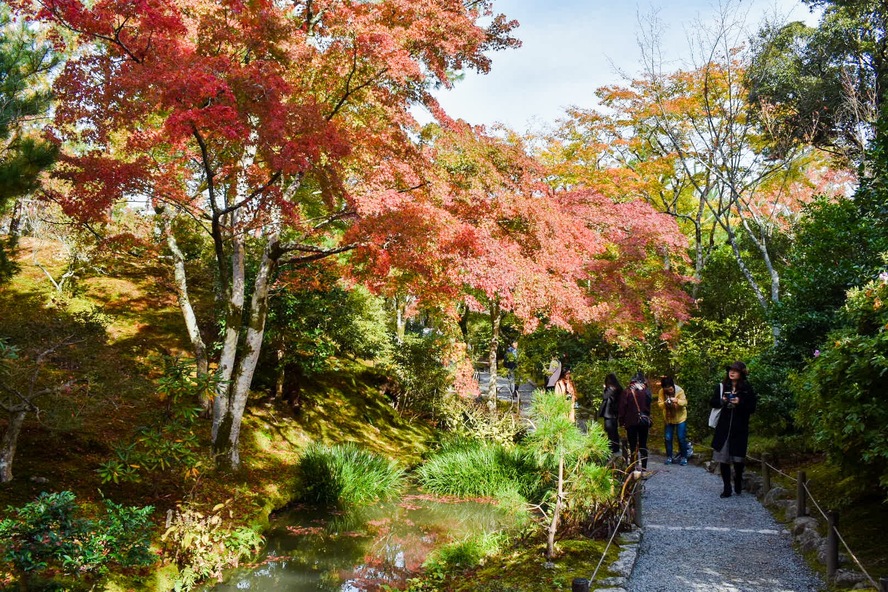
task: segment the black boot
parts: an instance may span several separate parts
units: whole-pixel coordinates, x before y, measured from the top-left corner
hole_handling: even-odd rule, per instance
[[[734,491],[737,495],[741,494],[743,487],[743,481],[744,463],[734,463]]]
[[[724,487],[720,497],[726,498],[731,496],[731,468],[729,463],[720,463],[720,470],[723,482]]]

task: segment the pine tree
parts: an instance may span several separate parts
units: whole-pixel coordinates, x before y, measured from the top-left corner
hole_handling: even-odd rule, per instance
[[[37,34],[24,23],[13,18],[8,7],[0,3],[0,215],[12,209],[18,198],[36,190],[41,172],[53,163],[57,154],[57,146],[37,136],[36,122],[49,112],[51,97],[46,80],[48,75],[58,62],[58,58],[51,50],[49,45],[38,40]],[[18,215],[13,211],[6,237],[0,237],[0,282],[9,277],[15,268],[9,254],[15,249],[18,233]]]

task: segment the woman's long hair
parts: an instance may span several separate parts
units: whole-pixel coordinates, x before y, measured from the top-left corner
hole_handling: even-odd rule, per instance
[[[609,373],[605,379],[605,386],[611,388],[616,389],[617,392],[622,392],[623,388],[618,379],[614,373]]]

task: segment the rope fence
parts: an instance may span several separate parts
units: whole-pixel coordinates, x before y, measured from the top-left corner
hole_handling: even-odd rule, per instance
[[[833,511],[824,511],[808,487],[805,471],[799,471],[798,477],[794,477],[782,471],[777,467],[770,463],[770,458],[768,454],[763,454],[761,460],[747,455],[748,460],[761,464],[764,494],[771,490],[770,477],[772,472],[781,475],[790,481],[797,484],[797,506],[796,517],[802,517],[807,515],[807,504],[808,498],[828,525],[826,557],[827,576],[831,581],[835,578],[838,567],[838,543],[840,542],[859,570],[874,588],[880,592],[888,592],[888,578],[881,578],[878,583],[866,570],[858,558],[850,548],[838,529],[838,513]]]
[[[590,588],[590,583],[595,581],[598,573],[616,536],[620,529],[634,500],[636,507],[636,513],[635,520],[636,524],[640,526],[641,517],[640,516],[641,509],[640,504],[640,491],[638,486],[642,479],[633,476],[630,472],[630,476],[624,483],[621,496],[624,500],[623,508],[619,518],[616,522],[613,528],[603,552],[590,578],[577,578],[573,580],[572,587],[572,592],[588,592]],[[631,492],[626,496],[626,488],[631,483],[632,487]]]

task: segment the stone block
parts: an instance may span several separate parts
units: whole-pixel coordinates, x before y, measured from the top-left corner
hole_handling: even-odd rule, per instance
[[[764,505],[769,507],[774,506],[775,503],[780,500],[786,496],[787,492],[784,488],[778,487],[774,487],[764,496],[763,503]]]

